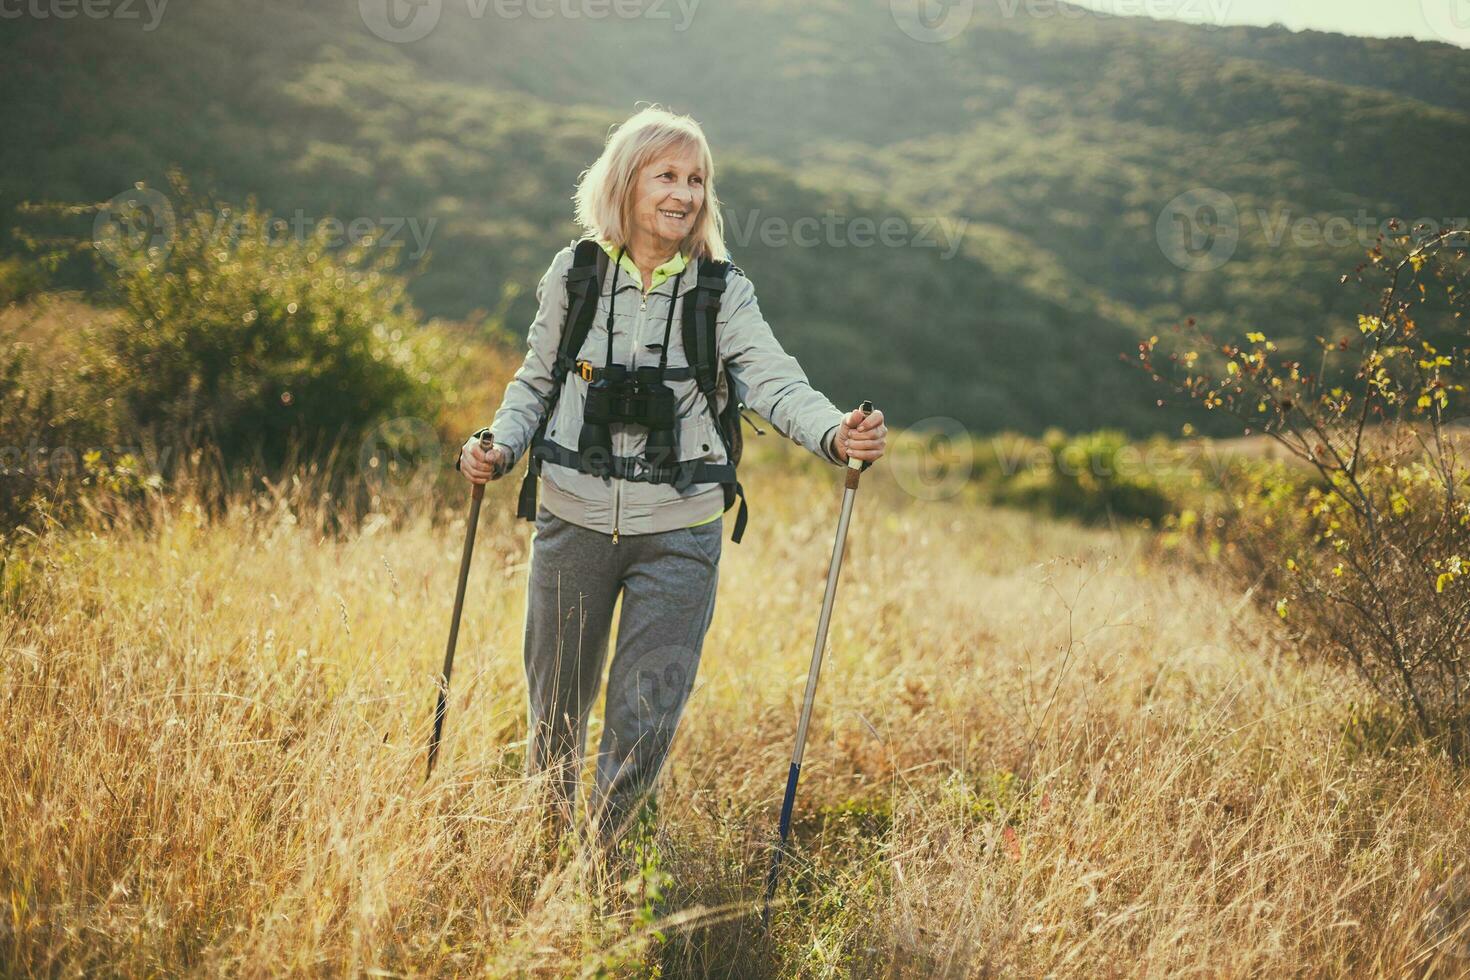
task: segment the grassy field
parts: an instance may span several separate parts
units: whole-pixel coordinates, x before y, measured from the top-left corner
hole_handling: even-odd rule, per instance
[[[434,782],[422,783],[423,749],[464,524],[457,499],[433,521],[427,499],[344,537],[327,535],[310,492],[289,486],[210,521],[185,503],[157,504],[148,524],[32,539],[9,565],[0,635],[0,718],[10,742],[0,757],[0,973],[48,975],[193,973],[355,975],[1121,976],[1462,975],[1468,968],[1470,789],[1461,771],[1394,735],[1355,685],[1289,648],[1277,620],[1132,529],[1090,530],[964,501],[916,501],[880,465],[862,486],[799,798],[795,856],[767,939],[757,911],[835,520],[841,477],[778,452],[749,474],[754,520],[742,545],[725,544],[721,591],[697,686],[664,778],[658,835],[642,859],[605,874],[544,832],[522,769],[525,724],[519,658],[530,526],[511,520],[513,481],[491,487],[473,575],[444,753]]]

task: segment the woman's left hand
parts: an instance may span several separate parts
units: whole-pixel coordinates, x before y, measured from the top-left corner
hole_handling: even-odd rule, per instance
[[[870,462],[876,461],[884,455],[887,429],[884,424],[882,410],[875,409],[865,417],[860,408],[850,412],[839,425],[835,440],[836,453],[843,463],[853,458]]]

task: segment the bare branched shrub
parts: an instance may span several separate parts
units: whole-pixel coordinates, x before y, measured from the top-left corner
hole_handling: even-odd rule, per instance
[[[1466,376],[1469,370],[1464,319],[1468,234],[1460,230],[1427,237],[1404,232],[1380,241],[1344,284],[1354,281],[1376,291],[1373,303],[1341,337],[1316,337],[1316,349],[1279,346],[1260,331],[1247,332],[1245,345],[1216,342],[1189,320],[1181,332],[1190,343],[1160,360],[1157,336],[1140,345],[1139,361],[1159,382],[1243,421],[1247,434],[1259,429],[1301,464],[1300,475],[1243,471],[1234,488],[1238,510],[1232,526],[1233,552],[1275,611],[1331,657],[1355,668],[1380,694],[1402,706],[1419,733],[1441,735],[1457,756],[1470,747],[1465,725],[1470,716],[1470,512],[1466,472],[1459,457]]]

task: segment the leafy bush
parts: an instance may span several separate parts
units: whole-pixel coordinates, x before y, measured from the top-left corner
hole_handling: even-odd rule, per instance
[[[995,481],[989,495],[992,502],[1093,522],[1114,519],[1142,519],[1157,523],[1175,507],[1162,481],[1163,475],[1144,465],[1144,454],[1117,429],[1069,435],[1057,429],[1049,429],[1038,444],[1013,436],[1004,449],[996,449],[989,465],[981,463],[982,478],[988,474]]]
[[[1422,735],[1440,735],[1457,756],[1470,750],[1470,481],[1457,456],[1465,429],[1452,424],[1463,399],[1470,358],[1464,345],[1465,233],[1450,232],[1415,241],[1405,234],[1383,238],[1354,273],[1357,280],[1376,289],[1378,300],[1342,337],[1316,339],[1322,356],[1314,366],[1283,356],[1262,332],[1247,333],[1247,345],[1220,344],[1196,329],[1189,335],[1201,347],[1156,359],[1157,337],[1140,345],[1140,364],[1158,380],[1267,434],[1318,478],[1262,477],[1235,487],[1240,514],[1231,532],[1242,572],[1286,621],[1335,660],[1352,667],[1382,695],[1399,704]],[[1202,351],[1222,359],[1223,371],[1203,367]]]
[[[386,269],[393,257],[360,236],[355,247],[337,248],[328,224],[306,230],[275,219],[249,202],[243,209],[201,201],[174,175],[175,204],[141,185],[132,199],[114,198],[96,240],[61,231],[28,242],[53,265],[75,250],[100,254],[113,309],[61,327],[26,308],[11,313],[47,349],[43,357],[19,343],[0,353],[0,467],[4,481],[0,530],[63,520],[78,508],[109,519],[168,478],[210,500],[246,479],[302,471],[351,514],[357,504],[376,507],[385,492],[408,495],[441,467],[442,447],[434,426],[442,404],[439,378],[468,359],[465,351],[445,351],[452,332],[423,323],[406,298],[404,280]],[[66,220],[99,212],[99,206],[37,205],[29,213]]]
[[[185,203],[171,235],[159,246],[113,258],[118,270],[111,283],[122,317],[102,333],[98,382],[115,395],[122,411],[151,443],[191,447],[207,443],[226,468],[252,462],[270,470],[297,456],[319,457],[341,442],[353,445],[380,419],[398,416],[432,417],[439,400],[416,313],[407,301],[404,282],[386,269],[390,256],[371,252],[371,241],[336,251],[324,225],[296,236],[288,224],[253,206],[203,205],[177,177],[174,186]]]

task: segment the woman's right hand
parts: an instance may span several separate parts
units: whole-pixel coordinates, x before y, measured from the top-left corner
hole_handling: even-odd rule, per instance
[[[462,447],[459,470],[473,484],[481,484],[500,478],[506,461],[506,453],[500,447],[494,446],[487,452],[483,449],[479,438],[471,436]]]

